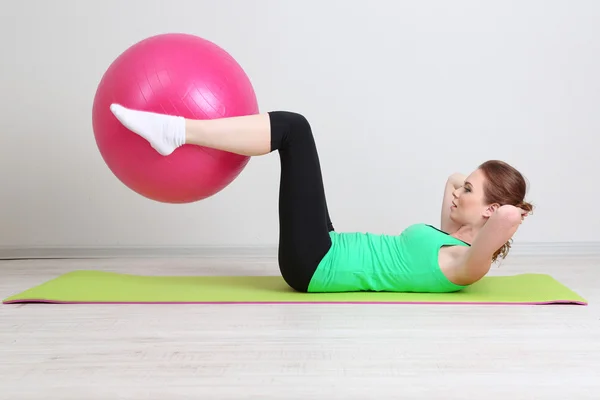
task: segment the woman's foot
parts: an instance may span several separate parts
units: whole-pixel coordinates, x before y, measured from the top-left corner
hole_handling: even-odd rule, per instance
[[[154,149],[163,156],[169,155],[176,149],[184,144],[186,140],[186,123],[185,118],[178,116],[174,116],[130,109],[124,107],[119,104],[113,103],[110,107],[111,111],[115,116],[125,127],[147,140]]]

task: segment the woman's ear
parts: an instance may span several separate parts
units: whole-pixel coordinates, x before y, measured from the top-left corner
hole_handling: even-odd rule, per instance
[[[496,203],[493,203],[486,207],[485,211],[484,212],[484,217],[490,218],[500,207],[500,204]]]

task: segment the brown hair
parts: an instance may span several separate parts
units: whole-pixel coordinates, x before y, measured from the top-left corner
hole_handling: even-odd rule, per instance
[[[492,203],[497,203],[501,205],[512,205],[529,212],[533,212],[533,205],[524,200],[527,189],[527,185],[525,179],[521,173],[513,167],[505,162],[497,160],[489,160],[480,165],[479,169],[483,172],[487,179],[484,189],[485,202],[489,204]],[[505,259],[511,247],[512,239],[511,239],[494,253],[492,260],[494,263],[500,257]]]

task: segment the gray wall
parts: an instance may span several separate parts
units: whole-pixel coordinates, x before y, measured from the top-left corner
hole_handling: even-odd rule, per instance
[[[537,204],[537,211],[517,234],[516,241],[541,243],[596,241],[600,224],[598,174],[600,167],[597,136],[600,126],[600,2],[588,1],[356,1],[202,0],[174,1],[23,0],[3,3],[0,43],[3,50],[0,79],[0,245],[7,247],[226,246],[274,245],[277,241],[277,201],[279,162],[276,154],[254,159],[231,186],[213,198],[190,205],[166,205],[147,200],[127,189],[109,171],[96,148],[91,127],[91,110],[95,89],[105,69],[125,48],[148,36],[171,31],[200,35],[221,45],[237,59],[252,79],[263,111],[281,108],[301,112],[311,120],[319,147],[330,210],[337,230],[396,233],[415,221],[439,224],[440,204],[445,178],[454,171],[469,172],[485,159],[500,158],[521,169],[531,183],[529,199]]]

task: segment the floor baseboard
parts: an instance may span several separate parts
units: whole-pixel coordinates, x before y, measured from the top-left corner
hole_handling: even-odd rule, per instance
[[[543,242],[541,243],[521,243],[513,244],[510,251],[511,256],[566,256],[570,257],[585,256],[600,256],[600,242]]]
[[[139,247],[25,247],[21,248],[11,247],[0,247],[0,260],[31,259],[91,259],[114,258],[229,258],[277,257],[277,248],[272,246],[232,247]]]
[[[242,257],[249,258],[258,257],[262,258],[277,257],[277,246],[221,247],[12,247],[0,247],[0,260],[31,259],[73,259],[108,258],[225,258],[233,257],[238,258]],[[525,243],[513,244],[510,252],[511,256],[600,256],[600,242],[579,242],[547,243]]]

